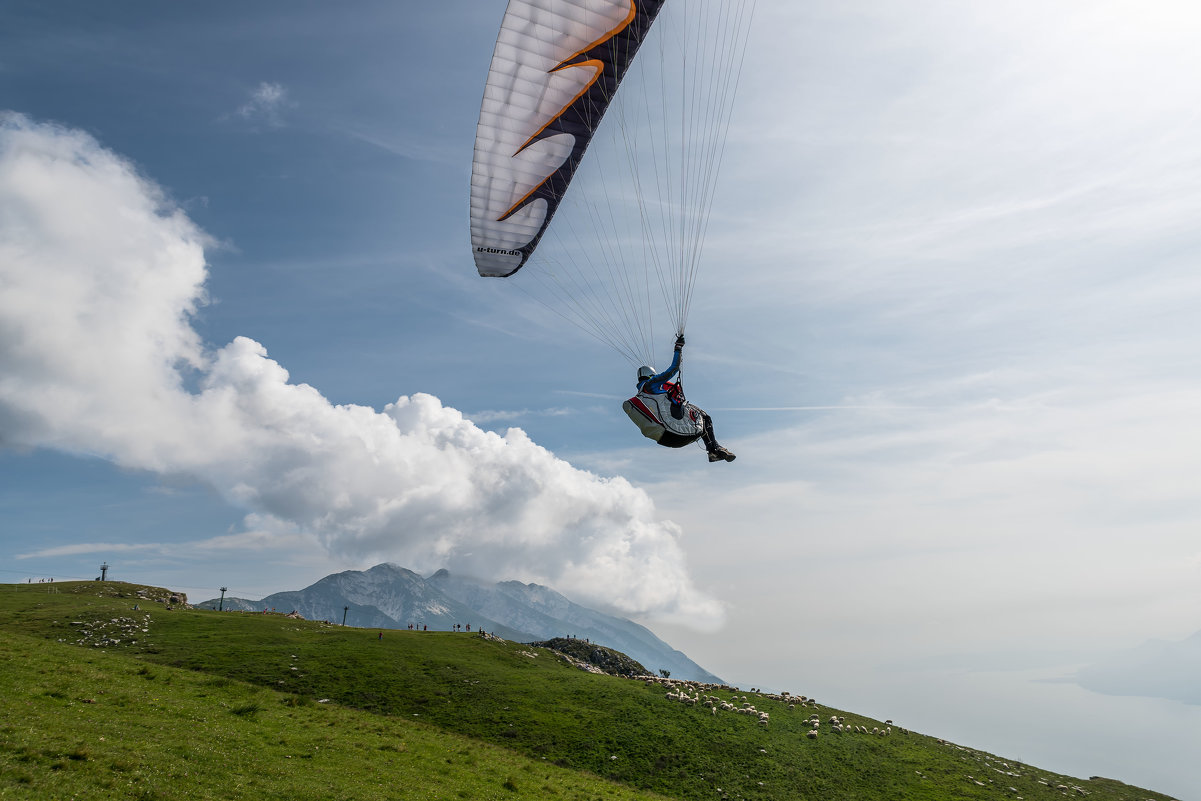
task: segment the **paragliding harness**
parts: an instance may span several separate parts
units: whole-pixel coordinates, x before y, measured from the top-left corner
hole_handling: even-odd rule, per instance
[[[640,392],[623,403],[623,409],[645,436],[664,446],[676,448],[692,444],[704,434],[704,412],[686,400],[679,381],[663,383],[668,392],[661,394]]]

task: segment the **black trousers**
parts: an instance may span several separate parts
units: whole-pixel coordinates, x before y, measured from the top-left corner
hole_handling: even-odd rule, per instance
[[[712,421],[710,416],[702,410],[698,409],[702,417],[703,428],[702,437],[706,450],[711,452],[719,446],[715,438]]]

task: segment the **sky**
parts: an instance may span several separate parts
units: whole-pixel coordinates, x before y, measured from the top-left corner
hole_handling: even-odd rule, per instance
[[[93,578],[106,561],[113,579],[172,586],[199,601],[219,594],[258,597],[380,562],[546,584],[580,601],[640,620],[707,669],[741,685],[783,689],[1075,776],[1102,775],[1190,798],[1201,791],[1189,761],[1201,746],[1201,706],[1109,675],[1104,695],[1074,682],[1077,672],[1159,642],[1183,659],[1201,626],[1201,317],[1201,197],[1200,10],[1170,0],[982,3],[758,2],[687,331],[688,396],[706,409],[737,462],[709,464],[700,449],[666,450],[642,438],[620,409],[634,373],[623,357],[473,269],[467,219],[472,150],[482,91],[504,3],[120,3],[0,1],[0,579]]]

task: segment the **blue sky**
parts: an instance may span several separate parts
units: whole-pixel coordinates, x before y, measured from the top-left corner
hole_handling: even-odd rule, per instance
[[[668,451],[643,440],[619,409],[633,371],[604,346],[474,274],[467,231],[467,196],[475,122],[503,4],[323,3],[1,3],[0,46],[0,248],[0,526],[4,579],[91,578],[106,559],[115,578],[174,586],[196,597],[266,594],[388,559],[428,573],[439,567],[539,582],[639,618],[710,670],[745,685],[776,686],[909,723],[912,727],[1079,775],[1106,775],[1181,794],[1198,787],[1179,769],[1200,744],[1197,707],[1160,708],[1162,726],[1131,742],[1085,732],[1114,699],[1056,695],[1063,737],[1030,734],[1002,700],[1018,684],[1035,697],[1083,665],[1154,638],[1180,642],[1201,628],[1201,439],[1197,254],[1201,251],[1198,11],[1175,2],[1019,2],[996,8],[952,2],[760,3],[688,331],[688,395],[710,411],[738,462],[709,465],[699,450]]]

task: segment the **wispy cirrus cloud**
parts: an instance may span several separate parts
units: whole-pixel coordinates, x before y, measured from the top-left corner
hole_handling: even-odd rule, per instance
[[[254,124],[259,124],[274,128],[285,126],[284,113],[290,108],[295,107],[295,102],[290,99],[288,89],[282,83],[262,81],[252,90],[249,97],[234,113],[236,117]]]
[[[313,552],[320,550],[321,545],[314,537],[283,521],[251,514],[246,517],[244,530],[196,540],[180,542],[117,543],[105,541],[75,543],[38,549],[14,555],[16,559],[22,560],[109,553],[135,554],[179,560],[186,560],[202,554],[220,551],[261,552],[272,551],[297,553],[298,549]]]
[[[515,410],[484,410],[468,413],[467,417],[477,424],[485,424],[534,417],[562,417],[582,413],[580,408],[552,407],[541,409],[532,409],[526,408]]]
[[[37,558],[43,558],[69,556],[76,556],[97,553],[107,554],[112,553],[152,552],[165,550],[167,546],[157,543],[140,543],[136,544],[105,542],[77,543],[40,549],[30,552],[17,554],[14,558],[22,560]]]

